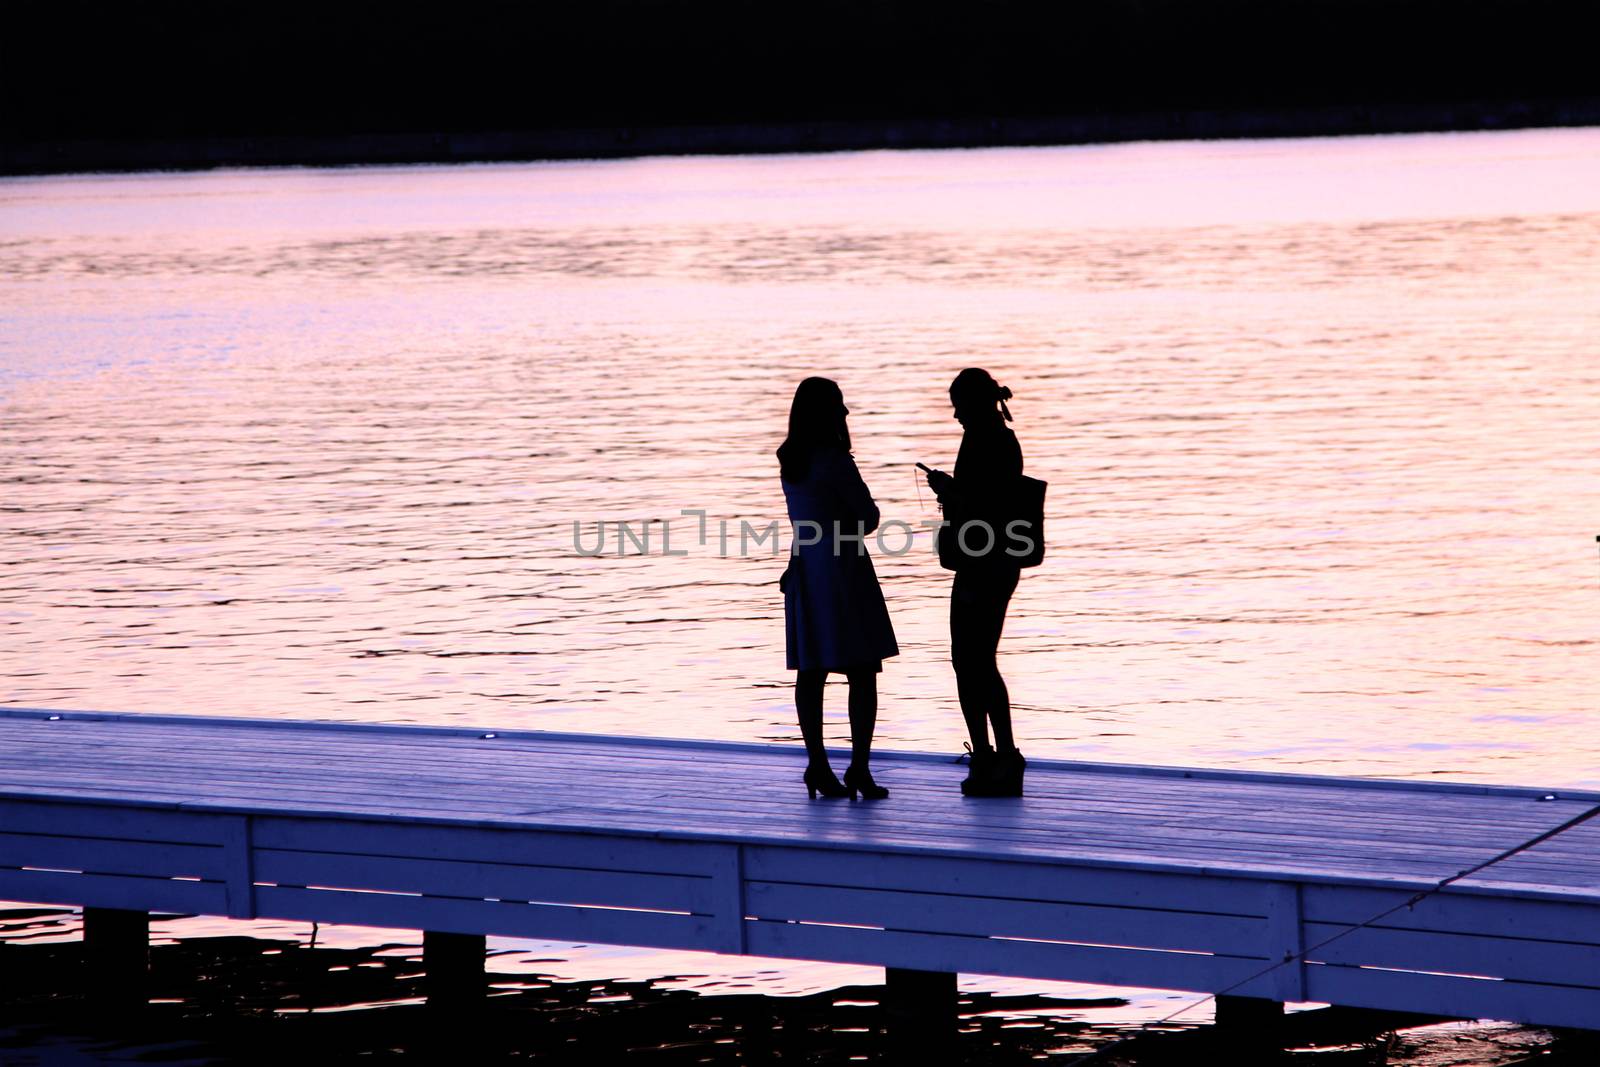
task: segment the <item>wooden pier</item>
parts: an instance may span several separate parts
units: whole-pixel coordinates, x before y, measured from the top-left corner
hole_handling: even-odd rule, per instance
[[[507,731],[0,709],[0,899],[103,909],[345,923],[424,930],[456,969],[486,934],[885,966],[900,974],[964,972],[1089,982],[1600,1029],[1600,819],[1584,822],[1336,940],[1328,939],[1600,804],[1600,795],[1533,789],[1033,760],[1024,799],[963,799],[956,787],[965,770],[945,755],[881,752],[873,768],[893,796],[884,802],[806,800],[799,747]]]

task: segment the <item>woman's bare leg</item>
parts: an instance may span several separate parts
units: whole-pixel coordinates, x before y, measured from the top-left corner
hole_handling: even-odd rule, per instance
[[[1015,748],[1008,689],[996,665],[994,670],[989,709],[989,720],[993,732],[996,751],[1004,753]]]
[[[849,692],[848,705],[851,730],[852,752],[851,765],[861,771],[867,771],[877,715],[877,673],[871,669],[848,673]]]
[[[997,650],[1009,601],[1016,584],[1015,574],[961,571],[956,574],[952,587],[951,616],[952,662],[957,678],[958,695],[974,751],[986,749],[992,725],[995,749],[1003,752],[1015,748],[1008,691],[997,665]]]
[[[823,739],[823,696],[826,672],[819,670],[800,670],[796,673],[795,700],[799,724],[810,764],[818,766],[828,766],[828,759]]]
[[[960,706],[974,752],[984,752],[989,746],[987,716],[988,694],[985,645],[977,620],[981,590],[980,580],[966,572],[957,572],[953,580],[950,610],[951,656],[955,673]],[[993,664],[992,654],[987,659],[988,664]]]

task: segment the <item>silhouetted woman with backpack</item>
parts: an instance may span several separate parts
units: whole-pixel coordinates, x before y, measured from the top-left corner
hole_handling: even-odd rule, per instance
[[[884,798],[889,792],[874,782],[868,764],[877,711],[877,679],[882,660],[899,652],[880,586],[862,536],[877,528],[880,513],[852,458],[845,403],[836,382],[813,376],[799,383],[791,406],[787,438],[776,453],[794,537],[789,566],[780,582],[785,600],[787,667],[796,671],[795,702],[809,761],[803,779],[810,796]],[[848,678],[852,759],[841,783],[831,770],[823,739],[823,695],[826,676],[832,671]]]
[[[954,571],[950,613],[951,651],[961,709],[970,737],[970,773],[960,788],[968,796],[1021,796],[1025,762],[1013,736],[1009,693],[997,666],[997,650],[1009,601],[1017,585],[1021,567],[1038,560],[1026,561],[1005,529],[1007,517],[1015,514],[1015,489],[1022,477],[1023,459],[1005,402],[1012,394],[982,369],[968,368],[957,376],[948,390],[955,414],[964,430],[953,476],[937,470],[927,474],[928,483],[940,500],[948,526],[939,532],[941,564]]]

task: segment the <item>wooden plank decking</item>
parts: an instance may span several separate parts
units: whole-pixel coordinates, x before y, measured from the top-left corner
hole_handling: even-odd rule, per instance
[[[1580,825],[1287,965],[1275,964],[1599,803],[1600,796],[1529,789],[1033,761],[1023,799],[965,800],[955,788],[964,771],[947,756],[881,752],[874,770],[893,795],[886,802],[807,801],[799,748],[538,733],[0,709],[0,899],[547,938],[1199,991],[1567,1026],[1600,1028],[1600,818]]]

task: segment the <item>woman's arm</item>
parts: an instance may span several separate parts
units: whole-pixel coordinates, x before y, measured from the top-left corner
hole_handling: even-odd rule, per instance
[[[848,453],[840,452],[833,482],[836,500],[839,506],[841,525],[862,522],[862,532],[870,532],[876,529],[880,521],[880,512],[853,459]]]
[[[996,432],[976,435],[970,433],[964,438],[956,466],[956,477],[941,476],[943,491],[930,475],[929,482],[944,504],[952,505],[970,515],[982,515],[998,499],[1003,499],[1023,471],[1023,458],[1015,434],[1004,428]]]

